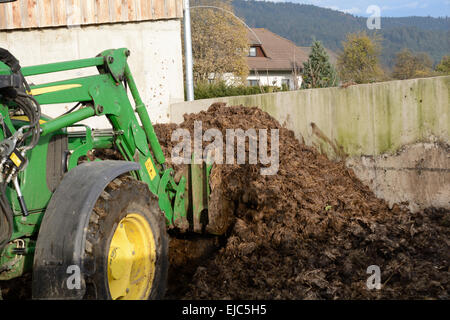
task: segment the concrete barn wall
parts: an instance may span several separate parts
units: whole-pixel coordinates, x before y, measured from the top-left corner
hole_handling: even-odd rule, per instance
[[[167,122],[169,118],[169,106],[174,103],[184,101],[182,51],[180,32],[182,26],[179,19],[129,23],[109,24],[90,26],[65,27],[7,31],[0,31],[0,46],[9,50],[20,60],[22,66],[41,64],[94,57],[104,50],[109,49],[126,47],[131,50],[131,55],[128,61],[144,102],[147,106],[152,122]],[[28,78],[29,82],[37,84],[47,82],[98,74],[96,68],[91,68],[31,77]],[[43,106],[43,113],[54,117],[61,114],[69,109],[72,105]],[[84,122],[94,128],[110,128],[106,118],[91,118]]]
[[[450,76],[387,82],[338,88],[316,89],[248,96],[219,98],[174,104],[170,107],[171,121],[177,123],[182,122],[184,113],[197,112],[207,109],[213,102],[225,102],[230,105],[258,106],[276,118],[279,122],[295,132],[297,138],[309,145],[313,145],[333,159],[345,159],[361,180],[370,186],[377,196],[386,199],[390,204],[403,202],[409,204],[410,209],[417,210],[431,206],[450,208],[450,152],[449,144],[450,122]]]

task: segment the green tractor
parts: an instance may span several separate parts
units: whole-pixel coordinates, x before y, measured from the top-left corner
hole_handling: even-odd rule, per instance
[[[94,58],[21,68],[16,58],[6,50],[0,49],[0,281],[13,279],[32,271],[32,297],[37,299],[158,299],[164,296],[168,270],[168,227],[196,231],[203,231],[208,206],[210,165],[188,165],[181,175],[177,174],[168,166],[145,106],[141,99],[127,61],[130,51],[126,48],[105,51]],[[97,67],[98,75],[30,86],[25,77],[84,68]],[[55,118],[46,117],[41,112],[41,105],[74,103],[70,110]],[[94,130],[78,122],[92,117],[106,116],[111,126],[111,130]],[[90,157],[92,150],[117,149],[124,160],[102,160]],[[130,101],[128,93],[134,98],[134,108]]]

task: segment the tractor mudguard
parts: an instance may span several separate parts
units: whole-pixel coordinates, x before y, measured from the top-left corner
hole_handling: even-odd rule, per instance
[[[65,175],[52,197],[44,215],[40,229],[35,251],[32,286],[32,294],[34,299],[82,299],[86,290],[85,280],[83,275],[93,271],[86,266],[87,262],[83,260],[85,249],[86,233],[93,208],[100,195],[107,185],[116,178],[124,173],[140,169],[140,165],[134,162],[105,160],[105,161],[83,163],[70,171]]]

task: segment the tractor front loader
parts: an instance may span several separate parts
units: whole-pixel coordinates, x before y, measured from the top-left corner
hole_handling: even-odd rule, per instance
[[[208,177],[211,169],[205,164],[188,166],[183,175],[175,177],[173,170],[168,167],[145,106],[141,99],[127,61],[130,51],[126,49],[106,50],[94,58],[21,68],[16,58],[6,50],[0,48],[0,280],[10,280],[32,271],[32,296],[38,299],[158,299],[164,296],[168,269],[168,227],[196,231],[203,229],[199,218],[207,214],[209,191]],[[91,67],[97,67],[98,75],[36,85],[28,85],[26,77]],[[46,117],[41,111],[41,106],[52,104],[71,104],[75,104],[70,110],[55,118]],[[112,130],[94,130],[80,122],[91,117],[107,116]],[[124,160],[100,160],[92,157],[92,149],[117,149]],[[129,91],[134,101],[134,108],[129,99]]]

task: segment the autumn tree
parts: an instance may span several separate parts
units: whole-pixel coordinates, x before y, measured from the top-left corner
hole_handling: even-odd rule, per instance
[[[395,63],[392,76],[396,79],[402,80],[429,76],[433,75],[433,69],[432,71],[433,62],[429,55],[425,53],[413,53],[410,49],[405,49],[397,53]]]
[[[304,88],[322,88],[329,87],[337,85],[338,80],[337,77],[337,73],[334,67],[330,62],[328,54],[323,46],[320,41],[314,41],[311,50],[311,52],[307,61],[303,63],[302,78],[303,79],[302,86]]]
[[[233,15],[233,8],[230,0],[191,0],[192,47],[194,64],[193,66],[194,82],[204,81],[212,79],[217,80],[224,80],[227,74],[232,74],[238,79],[245,80],[249,72],[246,58],[248,54],[249,47],[247,35],[247,29],[238,18]],[[210,8],[211,6],[220,8],[222,9]]]
[[[360,32],[358,33],[348,34],[346,40],[342,43],[343,47],[343,50],[338,57],[338,62],[337,60],[339,75],[342,81],[353,81],[357,83],[368,83],[378,81],[383,78],[383,72],[379,62],[379,58],[382,50],[381,43],[381,39],[376,35],[371,37],[365,32]]]
[[[442,75],[450,75],[450,55],[447,55],[443,57],[440,63],[436,66],[435,71]]]

